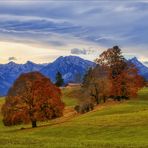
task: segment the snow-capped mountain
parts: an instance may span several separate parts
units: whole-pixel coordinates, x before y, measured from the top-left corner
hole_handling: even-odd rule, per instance
[[[89,68],[95,66],[95,63],[81,58],[76,56],[69,56],[63,57],[61,56],[52,63],[46,64],[36,64],[30,61],[29,61],[24,64],[17,64],[13,62],[10,62],[6,64],[0,64],[0,96],[6,95],[8,90],[12,85],[15,80],[21,73],[25,73],[35,71],[39,71],[43,74],[49,78],[54,82],[55,82],[55,78],[56,74],[58,71],[62,74],[65,84],[69,83],[70,82],[81,82],[85,73],[86,73]],[[135,58],[128,60],[131,62],[134,64],[135,64],[139,71],[139,74],[143,76],[148,80],[148,67],[147,67],[140,62],[137,58]]]
[[[8,89],[9,88],[11,87],[11,84],[7,82],[7,80],[2,76],[0,76],[0,96],[4,95]]]
[[[138,70],[140,75],[141,75],[146,79],[148,80],[148,67],[147,67],[143,64],[135,57],[129,60],[129,61],[135,65]]]
[[[61,72],[62,75],[65,83],[72,82],[81,82],[83,78],[83,76],[89,68],[95,65],[93,62],[74,56],[68,56],[66,57],[60,57],[52,63],[48,64],[36,64],[30,61],[29,61],[24,64],[17,64],[13,62],[9,62],[8,64],[0,64],[0,96],[5,95],[10,87],[11,87],[13,83],[16,79],[21,73],[25,73],[35,71],[39,71],[43,74],[48,77],[54,82],[55,82],[55,78],[56,74],[58,71]]]
[[[17,64],[13,62],[10,62],[6,64],[0,64],[0,96],[3,95],[5,95],[10,87],[16,79],[21,73],[25,73],[33,71],[38,71],[44,67],[44,65],[38,64],[36,64],[32,62],[29,61],[24,64]]]
[[[52,63],[43,68],[40,72],[51,79],[54,83],[55,81],[55,77],[57,72],[59,71],[62,75],[65,83],[72,82],[81,82],[85,73],[86,73],[89,68],[94,66],[96,64],[90,61],[86,60],[85,60],[79,57],[75,56],[67,56],[65,57],[61,56]]]

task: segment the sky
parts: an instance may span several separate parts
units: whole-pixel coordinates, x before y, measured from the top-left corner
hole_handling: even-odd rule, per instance
[[[94,60],[101,53],[105,50],[114,46],[114,45],[118,45],[121,49],[126,58],[136,57],[144,63],[148,65],[148,1],[140,0],[127,0],[123,1],[119,0],[82,0],[56,0],[52,1],[42,0],[44,1],[35,0],[21,1],[8,0],[4,1],[0,1],[0,63],[7,63],[10,61],[14,61],[17,63],[24,63],[29,60],[38,63],[46,63],[51,62],[60,56],[75,55],[90,60]]]

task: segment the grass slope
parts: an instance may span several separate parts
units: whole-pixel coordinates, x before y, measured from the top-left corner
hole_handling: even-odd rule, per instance
[[[8,127],[4,127],[1,120],[2,118],[0,115],[0,148],[11,148],[15,147],[22,148],[32,148],[36,147],[36,148],[40,147],[45,148],[49,147],[52,148],[86,148],[86,147],[91,148],[129,148],[127,147],[134,148],[148,148],[148,87],[139,92],[139,96],[136,100],[134,99],[123,103],[110,105],[102,105],[93,111],[83,115],[78,115],[71,117],[66,120],[66,116],[49,122],[38,123],[43,126],[33,129],[29,128],[24,130],[18,130],[23,126]],[[68,100],[72,98],[67,97],[68,90],[64,90],[64,94],[63,99],[67,105],[72,106],[76,103],[75,99]],[[0,104],[2,104],[3,100],[1,100]],[[29,127],[29,125],[23,127]]]

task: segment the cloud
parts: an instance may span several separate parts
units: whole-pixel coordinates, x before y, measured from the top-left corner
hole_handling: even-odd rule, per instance
[[[73,52],[78,55],[85,55],[89,58],[90,54],[94,56],[94,52],[89,54],[87,49],[91,46],[96,49],[99,48],[100,52],[107,48],[111,47],[116,44],[123,48],[123,52],[137,55],[141,57],[146,55],[148,53],[147,49],[148,45],[148,33],[147,29],[148,23],[148,3],[141,2],[137,1],[133,2],[121,1],[112,1],[114,2],[106,1],[77,1],[69,1],[71,2],[63,1],[41,1],[37,2],[28,0],[30,1],[21,2],[13,1],[0,2],[0,40],[5,41],[16,42],[26,44],[30,44],[33,46],[47,47],[50,50],[60,49],[63,55],[66,49],[70,53],[71,53],[70,49],[77,47]],[[86,53],[82,50],[82,49],[86,49]],[[11,50],[9,55],[11,55]]]
[[[143,63],[147,66],[148,66],[148,61],[144,61]]]
[[[84,49],[74,48],[72,49],[71,50],[71,54],[79,54],[77,55],[81,54],[85,54],[83,55],[87,54],[87,51]]]
[[[15,57],[10,57],[9,56],[8,61],[16,61],[18,59]]]
[[[121,5],[121,6],[116,7],[114,10],[116,12],[133,12],[137,10],[137,8],[135,7],[129,7]]]
[[[80,40],[91,41],[92,43],[110,46],[117,42],[122,45],[125,43],[130,44],[128,43],[134,44],[139,38],[136,32],[137,28],[141,28],[141,23],[138,22],[143,22],[147,16],[148,9],[145,8],[146,6],[140,3],[136,2],[132,3],[128,2],[112,2],[108,6],[105,1],[104,3],[95,1],[90,3],[89,1],[72,2],[68,2],[64,1],[56,3],[57,2],[49,2],[45,1],[36,3],[31,1],[28,1],[24,3],[18,2],[8,3],[10,2],[1,3],[0,8],[0,19],[1,17],[0,33],[9,35],[13,34],[19,41],[20,35],[22,39],[25,36],[30,39],[39,41],[42,40],[42,44],[47,43],[50,45],[60,46],[62,44],[59,39],[53,41],[52,38],[53,34],[58,34],[58,36],[63,36],[64,39],[65,36],[74,37]],[[87,3],[86,7],[83,7],[84,3]],[[64,44],[68,44],[68,40]],[[144,11],[141,10],[144,6]],[[44,11],[38,11],[42,9]],[[146,36],[146,33],[143,35]],[[147,24],[146,22],[143,24]],[[141,33],[141,31],[138,32]],[[128,37],[131,36],[131,38]]]

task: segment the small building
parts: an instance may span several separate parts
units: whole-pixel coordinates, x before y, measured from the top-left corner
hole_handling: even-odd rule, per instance
[[[81,83],[69,83],[65,86],[68,87],[72,87],[81,86]]]

